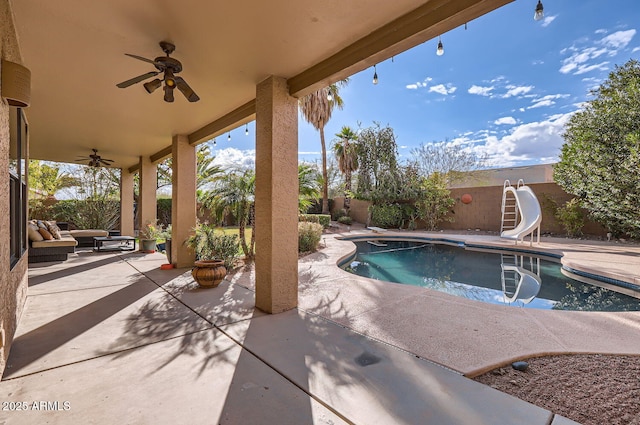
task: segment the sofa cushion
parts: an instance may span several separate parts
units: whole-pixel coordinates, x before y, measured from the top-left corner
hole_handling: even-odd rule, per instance
[[[55,221],[44,221],[45,225],[46,223],[47,229],[52,235],[55,239],[61,239],[60,228],[57,226]]]
[[[40,227],[38,230],[44,240],[53,240],[54,238],[53,236],[47,229]]]
[[[83,230],[71,230],[70,232],[71,236],[76,237],[105,237],[109,235],[109,232],[105,230],[93,229],[87,229]]]
[[[77,241],[73,237],[69,236],[61,236],[61,239],[57,240],[55,239],[39,241],[40,242],[32,242],[31,245],[32,248],[48,248],[64,246],[70,246],[74,247],[77,245]]]
[[[45,238],[39,233],[37,224],[30,222],[27,225],[28,236],[30,241],[37,241],[35,242],[41,241]]]

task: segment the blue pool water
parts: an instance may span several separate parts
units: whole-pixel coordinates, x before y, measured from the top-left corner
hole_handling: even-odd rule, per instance
[[[446,245],[423,242],[389,241],[378,241],[381,246],[376,246],[365,241],[356,243],[357,252],[355,257],[342,266],[345,270],[364,277],[428,288],[471,299],[495,304],[544,309],[593,311],[640,311],[640,299],[635,298],[569,278],[563,274],[559,263],[532,256],[497,251],[487,252]]]

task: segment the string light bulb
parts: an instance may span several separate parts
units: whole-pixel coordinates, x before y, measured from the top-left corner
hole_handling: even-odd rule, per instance
[[[332,91],[330,87],[329,88],[327,94],[327,99],[328,101],[332,101],[333,99]]]
[[[249,135],[248,124],[248,122],[245,127],[245,135],[249,136],[247,135]]]
[[[379,84],[378,83],[378,77],[377,72],[376,65],[374,65],[374,73],[372,83],[375,85]]]
[[[227,140],[230,141],[231,141],[231,135],[229,131]]]
[[[217,144],[215,137],[213,140],[213,145],[214,147],[218,145]]]
[[[437,56],[441,56],[444,54],[444,50],[443,45],[441,41],[441,39],[439,36],[439,42],[438,40],[437,48],[436,52]]]
[[[539,21],[543,19],[544,17],[544,8],[541,2],[541,0],[538,0],[538,2],[536,6],[534,16],[534,20]]]

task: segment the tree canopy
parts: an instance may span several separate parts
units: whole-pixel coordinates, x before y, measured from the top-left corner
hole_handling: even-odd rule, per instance
[[[561,149],[560,162],[556,165],[554,175],[556,182],[568,192],[579,198],[582,206],[588,210],[592,218],[606,226],[612,232],[640,238],[640,179],[638,175],[640,164],[640,63],[634,59],[621,66],[617,66],[602,85],[591,93],[596,97],[584,105],[584,109],[574,114],[568,122],[564,136],[565,142]]]

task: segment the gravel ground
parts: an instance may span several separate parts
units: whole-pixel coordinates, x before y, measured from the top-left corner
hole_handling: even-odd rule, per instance
[[[560,355],[527,359],[529,366],[525,372],[516,371],[510,365],[496,369],[474,378],[477,381],[566,417],[584,425],[640,425],[640,356],[584,355]]]

